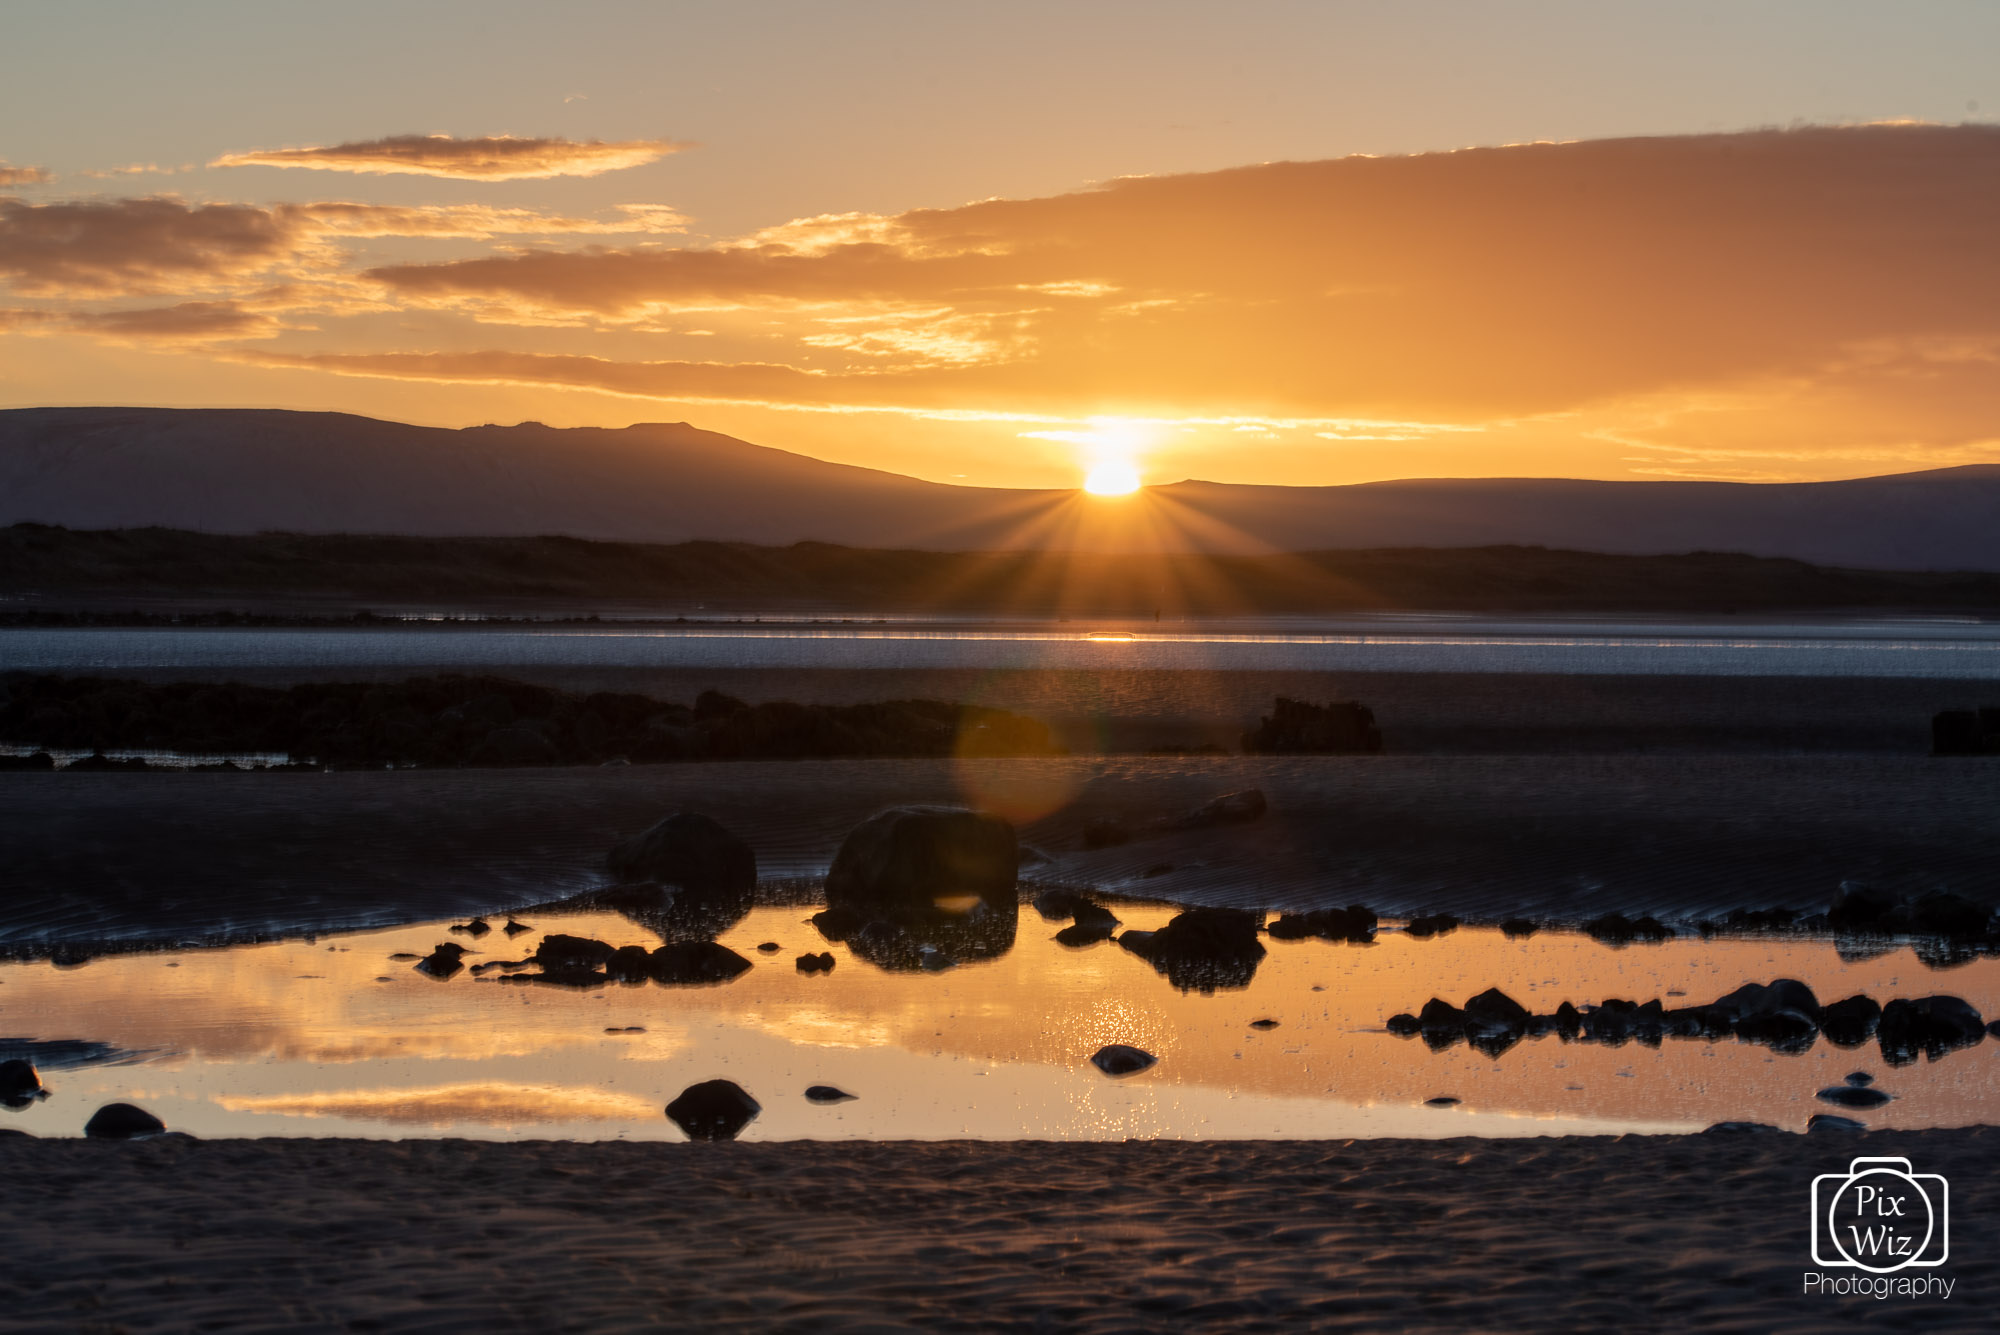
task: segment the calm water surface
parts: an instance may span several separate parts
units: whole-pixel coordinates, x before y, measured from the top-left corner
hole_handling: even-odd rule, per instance
[[[1366,620],[1081,627],[740,625],[687,627],[304,629],[41,629],[0,631],[0,668],[48,671],[342,667],[499,670],[511,666],[591,668],[903,668],[1343,671],[2000,678],[2000,622],[1936,619],[1734,624],[1690,622],[1550,621],[1408,617]]]
[[[757,908],[719,938],[754,966],[721,986],[608,985],[585,991],[503,984],[463,973],[440,982],[388,957],[450,940],[443,923],[262,946],[100,959],[77,969],[30,962],[0,968],[1,1057],[24,1041],[101,1043],[94,1059],[49,1046],[42,1073],[54,1096],[0,1121],[41,1135],[75,1135],[100,1103],[131,1100],[198,1136],[322,1135],[681,1139],[661,1110],[686,1085],[719,1076],[737,1081],[764,1106],[744,1139],[973,1137],[993,1139],[1248,1138],[1679,1132],[1738,1118],[1799,1130],[1813,1112],[1839,1112],[1813,1096],[1854,1070],[1870,1071],[1895,1101],[1855,1116],[1873,1125],[1910,1128],[2000,1122],[2000,1041],[1891,1069],[1873,1045],[1839,1050],[1822,1039],[1797,1056],[1742,1042],[1668,1039],[1658,1048],[1527,1040],[1494,1058],[1461,1045],[1439,1052],[1383,1031],[1384,1020],[1439,994],[1456,1004],[1495,984],[1537,1012],[1612,998],[1707,1002],[1747,982],[1797,977],[1828,1001],[1862,991],[1880,1000],[1950,992],[1992,1016],[2000,1007],[2000,959],[1934,972],[1906,949],[1845,963],[1827,941],[1686,940],[1620,950],[1574,934],[1544,933],[1522,942],[1472,928],[1424,941],[1386,930],[1373,945],[1273,941],[1247,988],[1186,995],[1113,942],[1072,950],[1050,940],[1057,926],[1024,907],[1014,948],[997,958],[936,973],[889,973],[820,938],[805,907]],[[602,914],[531,919],[534,926],[625,944],[655,943],[628,919]],[[1148,1072],[1112,1080],[1087,1061],[1107,1043],[1134,1043],[1161,1058]],[[468,962],[526,956],[539,938],[492,933]],[[1115,905],[1128,927],[1157,928],[1174,910],[1151,905]],[[792,961],[808,949],[836,956],[832,974],[801,975]],[[857,1095],[853,1102],[817,1107],[802,1092],[823,1082]]]

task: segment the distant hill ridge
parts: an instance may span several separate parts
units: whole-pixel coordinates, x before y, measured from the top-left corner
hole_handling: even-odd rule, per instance
[[[615,429],[484,426],[450,431],[332,413],[215,409],[40,408],[0,410],[0,523],[33,522],[87,530],[155,526],[222,534],[267,532],[516,537],[547,534],[630,542],[729,541],[781,546],[801,541],[938,551],[1015,550],[1260,552],[1524,545],[1621,554],[1727,551],[1848,568],[2000,571],[2000,465],[1980,465],[1844,481],[1771,484],[1670,481],[1618,482],[1522,478],[1408,480],[1325,487],[1287,487],[1188,481],[1147,488],[1140,499],[1105,502],[1072,491],[958,487],[791,454],[675,422]]]

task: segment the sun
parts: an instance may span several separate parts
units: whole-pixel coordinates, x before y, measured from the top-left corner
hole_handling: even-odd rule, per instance
[[[1087,474],[1085,481],[1085,490],[1095,495],[1110,496],[1126,495],[1137,490],[1140,485],[1140,478],[1136,469],[1131,463],[1121,460],[1108,460],[1096,463]]]

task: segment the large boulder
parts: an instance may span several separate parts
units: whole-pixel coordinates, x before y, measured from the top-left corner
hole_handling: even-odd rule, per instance
[[[1018,842],[1012,826],[998,817],[958,808],[912,806],[891,809],[874,815],[850,832],[834,858],[825,883],[829,906],[851,906],[865,913],[918,918],[967,910],[966,899],[976,899],[993,908],[1015,907],[1019,860]]]
[[[692,1140],[715,1141],[733,1140],[761,1111],[761,1106],[739,1086],[729,1080],[717,1079],[698,1083],[685,1090],[665,1108],[665,1114]]]
[[[1183,911],[1158,931],[1128,931],[1119,938],[1119,945],[1143,958],[1183,991],[1198,989],[1204,993],[1247,986],[1267,949],[1257,938],[1262,916],[1245,910],[1203,907]]]
[[[747,897],[755,888],[757,876],[755,854],[747,843],[707,815],[680,810],[665,817],[641,833],[614,846],[606,860],[607,869],[622,882],[655,882],[705,894],[739,894]]]

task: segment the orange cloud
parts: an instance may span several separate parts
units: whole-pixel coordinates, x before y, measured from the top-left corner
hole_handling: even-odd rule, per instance
[[[1009,402],[963,399],[962,406],[1062,409],[1088,399],[1186,410],[1471,420],[1565,412],[1610,399],[1773,374],[1811,372],[1857,341],[2000,333],[2000,262],[1990,241],[2000,217],[2000,128],[1880,126],[1527,146],[1394,158],[1275,164],[1197,175],[1126,179],[1076,194],[902,214],[808,220],[734,246],[672,250],[543,249],[439,263],[379,266],[366,274],[403,300],[481,308],[483,318],[568,313],[622,319],[667,311],[920,304],[1020,322],[1011,375],[991,380],[939,369],[900,380],[912,402],[958,388],[975,395],[1006,389]]]
[[[43,184],[51,181],[55,178],[47,169],[36,166],[14,167],[0,161],[0,187],[8,187]]]
[[[693,145],[671,140],[600,141],[500,136],[457,138],[447,135],[401,135],[329,146],[263,150],[224,155],[211,162],[211,167],[263,166],[378,174],[410,174],[483,181],[496,181],[594,175],[649,164]]]
[[[67,321],[72,327],[94,334],[107,341],[154,344],[185,344],[270,336],[282,327],[271,315],[246,308],[235,301],[186,302],[167,307],[72,314]]]

